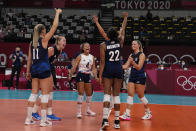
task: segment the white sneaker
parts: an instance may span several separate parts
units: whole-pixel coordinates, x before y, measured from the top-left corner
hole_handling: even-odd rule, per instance
[[[140,119],[144,120],[148,120],[152,118],[152,116],[151,112],[145,112],[145,115]]]
[[[48,121],[42,122],[40,122],[40,126],[43,127],[48,126],[52,126],[52,122],[47,120]]]
[[[96,113],[90,110],[88,110],[87,112],[86,110],[86,115],[91,116],[95,116],[96,114]]]
[[[31,125],[36,123],[33,119],[29,120],[30,119],[26,119],[24,124],[27,125]]]
[[[124,114],[120,116],[119,115],[120,120],[130,121],[131,119],[129,115],[125,112],[124,113]]]
[[[77,118],[82,118],[82,116],[81,112],[79,113],[77,113]]]

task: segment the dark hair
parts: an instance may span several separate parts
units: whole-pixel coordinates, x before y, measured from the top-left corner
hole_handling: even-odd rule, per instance
[[[80,52],[84,53],[84,50],[83,49],[85,44],[90,44],[87,42],[85,42],[81,44],[80,47]]]
[[[110,27],[107,32],[107,35],[110,40],[117,40],[118,38],[118,33],[116,29],[112,27]]]

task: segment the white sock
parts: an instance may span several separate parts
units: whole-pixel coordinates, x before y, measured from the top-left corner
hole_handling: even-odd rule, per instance
[[[37,113],[38,107],[35,103],[34,106],[32,110],[32,113]]]
[[[120,111],[115,111],[115,120],[119,120]]]
[[[104,106],[103,111],[103,119],[108,119],[109,108],[105,108]]]
[[[86,107],[86,111],[90,111],[90,106],[92,97],[91,96],[87,96],[86,103],[87,104]]]
[[[148,108],[144,110],[148,113],[151,113],[150,109]]]
[[[27,119],[30,120],[32,119],[32,109],[34,108],[30,107],[27,107]]]
[[[130,111],[131,113],[130,109],[126,109],[126,113],[129,117],[130,115]]]
[[[78,109],[78,113],[81,113],[82,104],[80,103],[77,104]]]
[[[52,115],[52,107],[48,107],[47,111],[48,109],[48,115]]]
[[[46,111],[47,113],[46,109],[42,109],[41,112],[41,122],[46,122]]]

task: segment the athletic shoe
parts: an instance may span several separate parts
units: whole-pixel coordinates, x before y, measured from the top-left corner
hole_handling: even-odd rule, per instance
[[[60,117],[56,117],[53,113],[52,115],[47,115],[47,119],[50,120],[58,121],[62,119]]]
[[[116,129],[120,129],[120,120],[115,120],[114,123],[114,128]]]
[[[119,116],[120,120],[130,121],[131,119],[129,115],[127,115],[126,111],[123,115]]]
[[[102,124],[100,131],[105,130],[106,130],[106,129],[109,125],[108,119],[103,119]]]
[[[27,119],[26,119],[24,124],[27,125],[35,124],[35,122],[32,118],[31,120]]]
[[[96,113],[90,110],[88,110],[87,112],[86,110],[86,115],[89,116],[95,116],[96,114]]]
[[[36,120],[41,120],[41,118],[39,114],[37,113],[32,113],[32,117]]]
[[[77,118],[82,118],[82,116],[81,112],[79,113],[77,113]]]
[[[40,122],[40,126],[43,127],[48,126],[52,126],[52,122],[47,120],[48,121],[42,122]]]
[[[145,115],[140,119],[144,120],[148,120],[152,118],[152,116],[151,112],[145,112]]]

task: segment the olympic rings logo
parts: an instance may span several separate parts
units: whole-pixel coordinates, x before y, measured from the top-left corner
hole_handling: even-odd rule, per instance
[[[193,89],[193,87],[196,91],[196,76],[192,76],[187,79],[187,77],[185,76],[179,76],[177,79],[177,83],[180,87],[181,85],[183,89],[187,91],[189,91]]]

